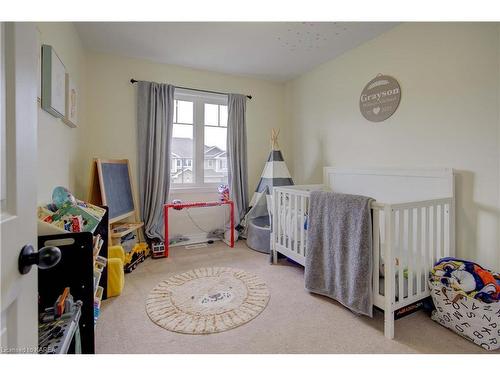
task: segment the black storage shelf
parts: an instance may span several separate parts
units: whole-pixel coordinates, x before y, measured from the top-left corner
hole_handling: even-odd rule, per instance
[[[62,255],[60,262],[52,268],[38,271],[38,287],[40,312],[46,308],[52,306],[65,287],[70,287],[70,292],[74,299],[82,301],[82,313],[79,323],[82,354],[95,354],[94,315],[94,270],[93,247],[93,235],[100,234],[104,242],[100,251],[99,255],[108,258],[108,211],[106,206],[106,213],[99,225],[94,232],[71,233],[43,236],[38,236],[38,247],[49,246],[56,246],[60,248]],[[101,275],[100,286],[104,287],[103,300],[107,294],[107,267],[105,267]]]

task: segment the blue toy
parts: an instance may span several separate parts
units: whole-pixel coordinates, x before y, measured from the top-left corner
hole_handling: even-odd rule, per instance
[[[53,203],[57,208],[58,209],[62,207],[63,205],[68,203],[72,205],[76,205],[77,203],[75,198],[71,192],[66,188],[61,186],[59,186],[53,189],[52,198]]]

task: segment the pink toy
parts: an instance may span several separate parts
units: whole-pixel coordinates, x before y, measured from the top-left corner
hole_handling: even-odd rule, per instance
[[[219,200],[222,202],[228,201],[229,199],[229,188],[227,185],[221,184],[218,188],[219,196]]]

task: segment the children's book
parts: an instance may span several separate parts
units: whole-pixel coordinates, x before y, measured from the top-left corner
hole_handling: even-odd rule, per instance
[[[89,203],[79,200],[77,200],[77,206],[86,211],[93,216],[99,219],[100,221],[104,215],[106,211],[105,209]]]
[[[72,232],[80,232],[84,231],[93,232],[101,220],[91,214],[85,209],[79,206],[78,205],[74,206],[68,203],[62,206],[57,212],[52,215],[52,223],[60,227],[61,227],[61,223],[65,230]]]

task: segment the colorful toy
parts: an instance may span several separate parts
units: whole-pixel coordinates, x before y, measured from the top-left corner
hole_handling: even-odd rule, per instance
[[[165,247],[164,242],[156,240],[152,242],[152,258],[157,258],[164,257],[165,255]]]
[[[183,202],[179,199],[174,199],[173,201],[172,199],[172,204],[175,205],[181,205],[182,203]],[[175,207],[173,208],[179,210],[182,208],[175,208]]]
[[[135,245],[131,251],[125,254],[124,268],[125,272],[130,273],[136,268],[138,264],[143,262],[149,254],[149,248],[146,242],[140,242]]]
[[[229,189],[228,185],[222,184],[218,187],[219,196],[219,200],[222,202],[228,201],[229,199]]]
[[[80,353],[79,349],[80,335],[75,335],[81,314],[82,301],[74,301],[73,297],[70,293],[69,287],[66,287],[61,295],[57,299],[53,306],[45,309],[39,316],[38,335],[38,354],[67,354],[72,342],[76,345],[74,347],[76,353]]]
[[[76,198],[74,196],[67,188],[61,186],[57,186],[53,191],[52,195],[52,199],[53,203],[57,209],[61,208],[63,206],[68,203],[73,206],[77,204]]]
[[[469,261],[449,257],[440,259],[431,271],[431,279],[440,282],[445,285],[452,288],[456,291],[472,298],[478,299],[486,303],[491,303],[500,300],[500,274],[488,270],[483,268],[477,264]]]
[[[125,252],[122,246],[118,245],[108,247],[108,254],[107,265],[108,269],[107,292],[107,298],[120,295],[124,287],[125,280],[124,279],[124,270]]]
[[[67,232],[85,232],[83,231],[93,232],[106,212],[105,209],[77,199],[69,190],[61,186],[59,186],[53,189],[52,198],[52,202],[46,205],[37,207],[37,215],[39,220],[49,224]]]

